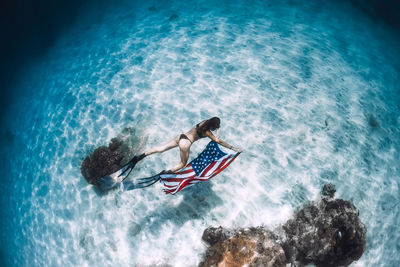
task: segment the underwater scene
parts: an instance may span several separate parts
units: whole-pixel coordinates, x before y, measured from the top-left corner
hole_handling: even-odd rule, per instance
[[[23,70],[15,86],[16,97],[3,119],[1,149],[1,257],[3,266],[196,266],[203,263],[207,245],[201,237],[207,227],[245,228],[261,226],[273,231],[289,221],[303,204],[320,199],[323,186],[331,183],[336,189],[336,197],[351,202],[357,210],[359,219],[365,226],[365,251],[350,266],[399,266],[400,260],[400,152],[400,39],[391,28],[375,21],[346,1],[261,1],[172,0],[168,1],[121,2],[108,8],[106,12],[83,15],[61,35],[48,51]],[[82,176],[81,162],[99,146],[107,146],[116,136],[129,135],[130,155],[140,154],[147,149],[164,143],[189,130],[198,123],[215,115],[221,119],[220,139],[244,151],[223,172],[208,181],[199,183],[174,195],[165,194],[161,182],[146,188],[123,192],[117,188],[102,194]],[[161,154],[148,156],[137,164],[128,179],[151,176],[179,164],[179,151],[176,147]],[[189,162],[202,152],[210,140],[205,138],[194,143],[190,149]]]

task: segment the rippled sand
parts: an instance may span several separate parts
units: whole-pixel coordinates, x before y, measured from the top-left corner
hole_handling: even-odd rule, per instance
[[[370,21],[350,6],[296,1],[284,5],[281,1],[225,1],[195,1],[185,4],[173,1],[163,5],[126,6],[110,10],[109,16],[79,23],[63,37],[51,51],[31,68],[21,80],[19,88],[34,91],[29,98],[22,96],[10,112],[9,125],[15,137],[9,160],[16,180],[12,187],[11,203],[15,204],[17,214],[7,226],[11,241],[9,251],[17,251],[14,264],[29,266],[118,266],[167,263],[176,266],[192,266],[198,263],[204,250],[201,235],[205,227],[222,225],[226,227],[265,225],[272,229],[289,218],[296,207],[308,200],[317,198],[324,182],[336,184],[338,197],[353,201],[367,227],[367,250],[356,266],[394,266],[399,260],[399,165],[400,119],[398,91],[400,60],[390,32]],[[139,137],[147,141],[146,148],[166,141],[204,119],[216,115],[222,119],[221,139],[246,150],[227,170],[207,183],[199,184],[174,196],[163,195],[161,183],[147,189],[120,193],[116,191],[100,197],[80,174],[80,161],[98,146],[106,144],[125,127],[136,127]],[[171,150],[162,155],[150,156],[137,165],[133,177],[151,175],[177,163],[179,151]],[[192,146],[191,159],[203,149],[208,140],[201,140]]]

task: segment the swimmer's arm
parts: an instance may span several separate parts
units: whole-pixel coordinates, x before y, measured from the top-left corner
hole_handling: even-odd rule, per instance
[[[215,135],[218,140],[220,137],[220,132],[218,128],[216,131],[216,134]]]
[[[232,146],[220,139],[215,137],[212,133],[212,132],[208,130],[205,134],[212,140],[223,146],[227,148],[238,152],[242,152],[242,149],[238,148]]]

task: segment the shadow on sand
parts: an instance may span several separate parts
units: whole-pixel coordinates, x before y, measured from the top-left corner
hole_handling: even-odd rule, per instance
[[[213,208],[223,204],[222,200],[212,189],[211,182],[208,181],[199,183],[178,193],[179,194],[183,195],[183,200],[176,206],[166,202],[162,209],[155,211],[139,222],[142,228],[145,228],[155,235],[160,234],[161,227],[167,222],[170,221],[175,225],[179,227],[183,226],[187,222],[191,220],[200,219],[207,215]]]

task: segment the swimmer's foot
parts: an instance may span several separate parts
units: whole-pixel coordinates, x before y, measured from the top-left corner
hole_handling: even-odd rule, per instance
[[[145,157],[146,157],[145,153],[142,154],[137,156],[136,154],[130,161],[132,164],[131,168],[133,169],[137,163],[138,162],[144,158]]]
[[[170,170],[164,170],[160,172],[159,175],[164,174],[173,174],[174,172]]]
[[[121,170],[122,171],[121,174],[118,175],[118,177],[121,177],[123,182],[126,179],[132,171],[135,166],[136,165],[138,161],[142,160],[146,155],[144,153],[138,156],[134,156]]]

